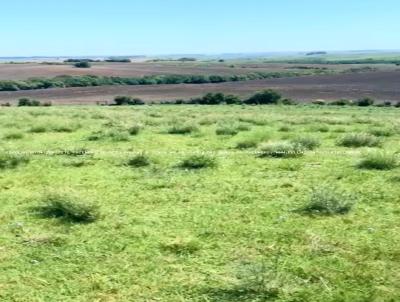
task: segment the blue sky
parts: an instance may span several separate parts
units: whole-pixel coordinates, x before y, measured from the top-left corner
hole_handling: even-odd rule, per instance
[[[3,0],[1,4],[0,27],[0,56],[65,55],[117,55],[140,54],[263,52],[274,51],[327,50],[394,49],[400,49],[400,24],[398,20],[400,11],[400,1],[395,0],[219,0],[44,0]]]

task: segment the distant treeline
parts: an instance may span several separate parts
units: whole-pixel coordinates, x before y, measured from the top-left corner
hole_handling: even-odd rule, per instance
[[[400,65],[400,58],[388,59],[383,59],[385,58],[379,59],[370,58],[362,59],[345,59],[329,60],[322,58],[306,58],[304,59],[282,60],[273,60],[263,61],[266,63],[277,63],[300,64],[393,64]]]
[[[304,73],[287,71],[289,72],[259,72],[242,75],[155,75],[140,77],[114,77],[89,75],[83,76],[59,76],[52,78],[33,78],[26,80],[0,80],[0,91],[8,91],[29,90],[55,88],[82,87],[96,86],[113,85],[150,85],[173,84],[195,84],[216,83],[242,81],[277,78],[290,77],[305,75]]]
[[[125,63],[129,63],[132,61],[128,58],[110,58],[103,60],[85,59],[70,59],[64,60],[64,63],[75,63],[86,62],[90,63],[97,62],[116,62]]]

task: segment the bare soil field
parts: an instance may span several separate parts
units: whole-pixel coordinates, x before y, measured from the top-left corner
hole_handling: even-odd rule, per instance
[[[116,95],[128,95],[141,98],[146,101],[162,101],[180,99],[187,99],[210,92],[221,92],[243,96],[250,95],[256,91],[269,88],[278,90],[286,97],[302,101],[311,101],[317,99],[332,100],[342,98],[357,99],[361,97],[368,96],[381,100],[400,101],[400,71],[388,71],[384,72],[375,72],[318,76],[312,76],[237,82],[230,82],[215,84],[146,85],[140,86],[109,86],[74,88],[63,88],[9,92],[0,92],[0,102],[15,102],[22,97],[29,97],[44,101],[50,101],[56,104],[90,104],[111,102]]]
[[[211,62],[187,62],[183,63],[173,62],[136,62],[132,63],[92,63],[91,69],[81,68],[77,68],[72,65],[52,65],[37,63],[9,64],[0,63],[0,80],[25,80],[34,77],[44,77],[49,78],[61,75],[69,75],[73,76],[86,75],[133,77],[140,77],[148,75],[189,74],[193,75],[206,74],[224,75],[245,74],[257,72],[305,71],[305,68],[325,68],[332,71],[342,71],[354,68],[363,68],[368,67],[375,68],[381,71],[388,71],[398,69],[395,65],[383,64],[368,65],[360,64],[356,65],[348,64],[335,64],[337,65],[315,64],[310,65],[304,64],[261,63],[225,62],[221,63]]]

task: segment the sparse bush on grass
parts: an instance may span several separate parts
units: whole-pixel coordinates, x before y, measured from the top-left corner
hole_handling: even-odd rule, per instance
[[[198,131],[198,128],[194,125],[179,125],[175,124],[166,131],[170,134],[189,134]]]
[[[4,135],[4,139],[10,140],[21,139],[25,136],[22,133],[18,132],[9,132]]]
[[[385,128],[373,128],[369,130],[368,129],[368,133],[378,137],[388,137],[393,135],[394,133],[393,129]]]
[[[302,149],[301,149],[299,145],[284,141],[280,142],[268,143],[261,146],[259,152],[259,157],[266,157],[285,158],[289,158],[302,156],[304,153]]]
[[[369,153],[366,155],[364,157],[357,165],[358,168],[362,169],[383,170],[389,170],[393,169],[397,167],[398,163],[396,156],[394,154],[390,154],[382,152],[372,152],[374,153]]]
[[[250,131],[251,129],[251,127],[247,125],[243,124],[239,124],[236,128],[236,130],[241,131]]]
[[[253,148],[257,147],[259,143],[265,140],[269,137],[268,133],[262,132],[254,132],[256,133],[252,133],[246,137],[239,140],[236,144],[235,148],[240,149],[244,149]]]
[[[232,126],[222,126],[216,129],[216,134],[219,135],[228,135],[233,136],[239,133],[239,131],[235,128]]]
[[[327,215],[347,214],[352,208],[354,204],[354,200],[353,197],[346,193],[333,188],[322,186],[322,187],[314,189],[311,194],[307,203],[297,211],[304,214]]]
[[[21,156],[17,156],[6,153],[0,153],[0,169],[12,169],[22,164],[28,163],[29,161],[29,159],[25,157]]]
[[[142,167],[149,166],[151,163],[150,159],[147,155],[143,154],[139,154],[128,160],[127,165],[133,167]]]
[[[112,130],[108,132],[107,131],[106,136],[109,137],[112,141],[116,142],[120,142],[129,141],[129,135],[127,132],[120,130]]]
[[[310,131],[317,132],[322,132],[324,133],[329,132],[329,127],[326,125],[320,124],[322,125],[316,125],[311,127],[310,130]]]
[[[135,125],[131,126],[128,130],[128,133],[131,135],[138,135],[141,130],[141,126],[139,125]]]
[[[377,137],[373,135],[366,133],[351,133],[345,135],[338,140],[336,144],[339,146],[348,147],[356,147],[354,148],[363,147],[378,147],[382,144],[381,140]]]
[[[180,168],[187,169],[195,169],[210,168],[215,167],[217,163],[215,158],[209,156],[203,155],[192,155],[182,161],[179,165]]]
[[[85,165],[86,165],[86,161],[81,159],[74,159],[70,160],[63,162],[63,166],[70,167],[81,167]]]
[[[311,137],[297,137],[299,138],[292,139],[291,142],[292,143],[299,146],[302,149],[313,150],[320,146],[320,142],[318,139]]]
[[[283,132],[288,132],[292,129],[288,126],[281,126],[278,130],[278,131]]]
[[[36,126],[32,126],[29,130],[29,132],[34,133],[44,133],[48,130],[47,129],[45,126],[39,125],[34,125]]]
[[[37,213],[43,217],[48,218],[58,218],[67,222],[82,223],[90,223],[100,218],[100,214],[98,206],[94,205],[94,204],[82,201],[76,196],[55,193],[51,193],[44,197],[42,201],[43,205],[36,208]]]
[[[169,242],[163,243],[161,246],[162,249],[166,251],[171,252],[178,255],[189,255],[194,253],[200,250],[201,246],[199,242],[199,241],[192,239],[187,239],[177,238]]]

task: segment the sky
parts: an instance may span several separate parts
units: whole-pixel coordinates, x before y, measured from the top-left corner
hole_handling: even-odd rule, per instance
[[[244,53],[286,51],[388,49],[400,49],[400,1],[394,0],[187,0],[0,0],[0,56],[62,56],[115,55],[197,54]]]

